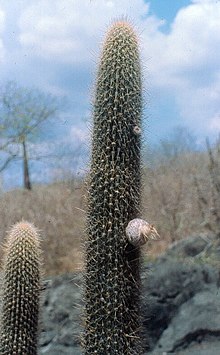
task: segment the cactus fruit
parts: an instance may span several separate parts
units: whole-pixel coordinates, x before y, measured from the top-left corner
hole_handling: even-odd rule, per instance
[[[139,264],[140,248],[129,243],[125,231],[129,221],[139,216],[140,206],[140,185],[141,181],[140,164],[141,130],[142,93],[140,65],[137,36],[129,23],[121,20],[112,25],[106,36],[97,77],[93,116],[94,120],[93,125],[92,152],[88,198],[86,257],[85,286],[85,325],[84,344],[85,354],[97,354],[101,355],[114,354],[142,354],[142,348],[140,338],[140,320],[139,311],[140,285]]]
[[[0,355],[33,355],[37,354],[37,343],[39,304],[39,299],[41,286],[40,259],[40,253],[39,236],[34,226],[27,222],[23,221],[14,225],[9,234],[6,242],[3,266],[2,291],[1,320],[0,343]]]

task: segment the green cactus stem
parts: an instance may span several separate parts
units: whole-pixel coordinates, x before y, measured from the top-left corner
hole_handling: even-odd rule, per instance
[[[2,293],[1,318],[0,347],[0,355],[37,355],[37,350],[38,318],[39,312],[39,299],[41,286],[40,257],[41,252],[39,242],[39,236],[34,226],[27,222],[23,221],[14,225],[8,236],[5,247],[5,252],[3,266]]]
[[[140,205],[140,185],[141,181],[140,162],[141,133],[142,90],[138,42],[137,37],[131,25],[124,21],[118,21],[112,25],[106,36],[98,72],[94,105],[94,113],[91,166],[88,196],[87,236],[86,249],[85,295],[85,325],[84,344],[85,354],[96,354],[100,355],[115,354],[121,355],[141,354],[142,350],[140,338],[140,285],[139,264],[140,248],[129,243],[125,231],[129,221],[139,217]]]

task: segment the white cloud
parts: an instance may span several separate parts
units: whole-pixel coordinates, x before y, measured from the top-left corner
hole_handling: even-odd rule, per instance
[[[210,122],[210,126],[211,130],[217,130],[215,131],[220,132],[220,112],[219,115],[214,116],[216,117],[211,118]]]
[[[106,28],[107,24],[113,19],[125,15],[131,18],[137,19],[147,13],[149,6],[141,0],[137,0],[132,4],[128,4],[128,0],[122,0],[119,2],[116,0],[109,1],[103,0],[84,1],[64,0],[41,0],[30,5],[24,10],[19,23],[21,32],[20,35],[20,42],[24,48],[29,51],[34,55],[40,56],[65,62],[69,62],[73,63],[78,61],[82,62],[88,60],[88,55],[97,46],[97,42]]]
[[[184,124],[194,129],[198,128],[204,132],[211,133],[216,130],[220,109],[220,27],[220,1],[208,0],[192,0],[191,4],[180,9],[172,23],[168,34],[160,30],[165,21],[153,16],[149,16],[149,5],[142,0],[135,0],[131,2],[124,0],[95,0],[91,1],[57,0],[40,0],[37,2],[33,2],[25,8],[19,21],[20,29],[20,42],[24,50],[33,56],[39,56],[51,62],[56,61],[60,63],[83,63],[88,64],[98,52],[97,46],[111,20],[126,15],[136,24],[141,33],[141,45],[143,62],[147,69],[148,81],[151,87],[161,91],[161,95],[165,92],[169,92],[174,96]]]
[[[167,78],[169,82],[175,78],[177,79],[188,70],[192,71],[193,69],[197,71],[202,68],[213,66],[219,66],[220,54],[220,20],[220,3],[216,3],[193,4],[180,10],[177,15],[171,27],[171,31],[167,34],[162,34],[156,27],[156,35],[152,40],[152,36],[145,31],[145,48],[146,56],[151,56],[152,60],[149,64],[158,85],[167,85]],[[163,75],[162,71],[166,72],[165,82],[163,82]],[[169,74],[170,78],[166,75]]]
[[[73,140],[78,143],[86,143],[89,139],[89,133],[86,127],[80,128],[75,125],[71,127],[70,132],[70,139]]]
[[[208,134],[214,132],[217,126],[212,124],[213,117],[219,117],[220,111],[220,38],[220,2],[212,1],[194,1],[194,3],[179,10],[171,26],[169,34],[162,34],[157,27],[153,38],[147,31],[144,32],[145,52],[145,58],[152,58],[148,62],[148,71],[150,74],[151,85],[162,90],[170,90],[175,98],[184,122],[194,129],[200,128]]]
[[[2,8],[0,8],[0,32],[3,32],[5,25],[5,14]]]
[[[4,30],[5,24],[5,15],[4,11],[0,8],[0,36],[1,36]],[[4,58],[5,54],[5,50],[2,38],[0,38],[0,62],[2,62]]]
[[[192,3],[215,3],[219,1],[220,0],[191,0]]]

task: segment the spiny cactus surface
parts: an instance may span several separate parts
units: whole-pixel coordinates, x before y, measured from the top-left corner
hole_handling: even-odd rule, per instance
[[[33,355],[37,354],[37,339],[38,325],[39,303],[39,297],[41,285],[40,282],[40,254],[39,237],[35,228],[28,222],[22,221],[14,226],[11,230],[6,241],[3,268],[1,317],[0,350],[0,355]]]
[[[105,40],[101,57],[96,84],[96,92],[94,106],[94,114],[92,148],[92,157],[88,196],[88,207],[87,228],[88,236],[86,246],[85,305],[85,329],[84,344],[85,354],[121,354],[141,354],[139,303],[140,286],[139,267],[140,246],[134,246],[128,242],[125,230],[130,220],[139,217],[140,201],[140,179],[141,116],[142,104],[140,63],[137,37],[130,24],[124,21],[114,23],[108,32]]]

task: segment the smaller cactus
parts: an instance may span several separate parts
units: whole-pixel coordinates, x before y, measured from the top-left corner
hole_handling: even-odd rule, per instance
[[[23,221],[15,224],[8,235],[5,247],[5,252],[3,266],[2,291],[1,320],[0,345],[0,355],[37,355],[37,340],[38,326],[39,304],[41,285],[41,274],[40,270],[41,258],[41,253],[38,233],[34,226],[27,222]]]

